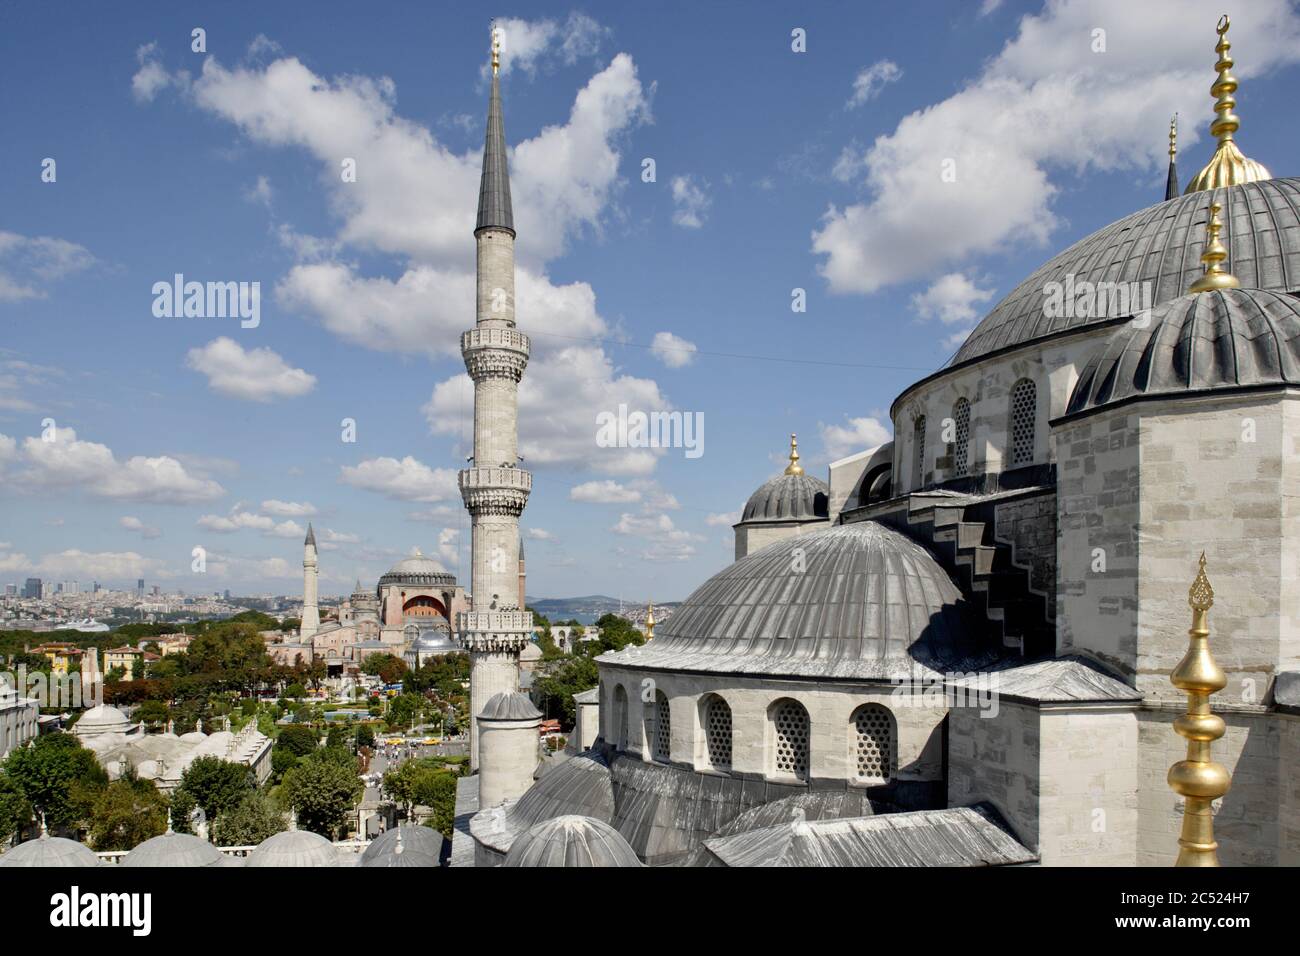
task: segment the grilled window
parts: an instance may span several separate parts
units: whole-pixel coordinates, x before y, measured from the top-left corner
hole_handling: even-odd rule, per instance
[[[914,475],[913,486],[920,488],[924,482],[926,460],[925,456],[926,452],[925,446],[926,438],[926,417],[922,415],[915,420],[913,437],[914,451]]]
[[[801,779],[807,779],[809,767],[809,717],[805,708],[796,701],[786,700],[778,704],[772,712],[774,731],[774,768],[777,774],[791,775]]]
[[[957,475],[963,476],[968,473],[969,465],[970,413],[970,403],[964,396],[956,402],[953,413],[954,423],[954,470]]]
[[[710,765],[714,768],[725,769],[730,767],[732,756],[732,710],[724,699],[715,696],[710,699],[706,705],[704,722],[707,756]]]
[[[891,779],[896,769],[897,745],[896,722],[888,709],[878,704],[868,704],[858,709],[853,717],[852,730],[857,779],[866,782],[885,782]]]
[[[1032,462],[1034,453],[1036,401],[1036,385],[1028,379],[1022,379],[1013,386],[1011,393],[1011,465],[1016,466]]]

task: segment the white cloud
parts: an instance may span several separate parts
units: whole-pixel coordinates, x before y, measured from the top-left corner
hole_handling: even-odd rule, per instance
[[[978,16],[983,17],[988,16],[999,8],[1002,4],[1003,0],[982,0],[981,6]]]
[[[453,469],[431,468],[409,455],[400,460],[390,457],[380,457],[363,461],[355,466],[342,466],[340,480],[344,483],[361,489],[379,493],[390,499],[423,502],[435,502],[458,496],[456,473]]]
[[[861,107],[877,96],[886,85],[896,82],[902,77],[902,70],[892,60],[882,59],[859,71],[854,81],[852,93],[846,105],[850,109]]]
[[[892,440],[892,433],[888,424],[875,417],[847,418],[845,425],[827,425],[819,422],[819,431],[828,458],[833,461],[865,450],[875,448]]]
[[[638,514],[622,513],[618,522],[609,529],[617,534],[643,539],[644,544],[639,556],[644,560],[653,562],[674,561],[686,561],[696,555],[695,542],[703,540],[701,536],[677,528],[671,518],[665,514]]]
[[[730,512],[709,514],[705,520],[706,525],[711,526],[725,526],[729,527],[739,522],[741,514],[740,510]]]
[[[992,299],[995,290],[980,288],[963,273],[950,273],[940,277],[924,291],[912,296],[912,306],[922,318],[935,319],[948,325],[969,323],[978,316],[977,306]]]
[[[1205,91],[1213,77],[1213,25],[1222,11],[1212,0],[1155,0],[1137,5],[1128,0],[1061,1],[1020,20],[1018,32],[973,80],[949,98],[905,117],[892,133],[877,138],[860,156],[870,201],[830,208],[813,236],[813,251],[824,258],[819,267],[834,292],[870,293],[890,284],[928,277],[1016,243],[1043,243],[1062,222],[1051,206],[1057,189],[1048,175],[1059,170],[1075,177],[1092,171],[1149,170],[1153,180],[1166,163],[1164,130],[1172,113],[1205,120],[1185,123],[1184,148],[1205,136],[1211,105]],[[1240,63],[1239,79],[1249,78],[1300,58],[1300,14],[1285,0],[1263,0],[1233,25],[1233,43],[1252,53]],[[1093,53],[1093,29],[1106,29],[1107,52]],[[946,168],[954,171],[954,181],[944,181]]]
[[[45,555],[31,567],[31,572],[42,577],[59,578],[113,580],[129,580],[139,578],[170,578],[176,576],[176,569],[170,568],[161,560],[146,557],[132,551],[116,552],[89,552],[78,549],[68,549],[60,552]],[[188,555],[184,567],[188,571]]]
[[[318,509],[309,502],[300,502],[284,501],[276,499],[262,501],[260,510],[267,514],[282,517],[310,517],[318,514]]]
[[[570,488],[569,498],[574,501],[604,504],[614,504],[633,503],[641,500],[641,492],[611,480],[588,481]]]
[[[703,226],[712,203],[707,191],[709,184],[705,181],[696,179],[692,174],[674,176],[671,182],[671,194],[674,205],[672,220],[676,225],[686,228],[698,229]]]
[[[540,540],[547,541],[554,540],[554,535],[550,532],[544,529],[533,527],[529,527],[526,532],[526,537],[531,540]]]
[[[40,437],[26,437],[19,446],[12,438],[0,435],[0,467],[8,466],[14,469],[5,482],[18,490],[37,492],[78,487],[94,496],[119,500],[173,504],[187,504],[212,500],[226,493],[217,482],[191,475],[179,461],[169,456],[148,457],[136,456],[120,462],[106,445],[78,439],[74,428],[58,427],[53,433],[56,440],[46,442]]]
[[[670,368],[680,368],[690,364],[694,359],[697,348],[695,344],[670,332],[662,331],[655,334],[651,346],[652,354]]]
[[[0,231],[0,302],[45,298],[47,294],[43,287],[46,283],[89,269],[97,260],[85,247],[67,240],[47,236],[29,237],[6,231]]]
[[[133,516],[122,516],[119,521],[120,526],[126,530],[139,533],[145,539],[154,539],[161,536],[161,531],[157,528],[144,523],[140,518]]]
[[[197,525],[206,530],[217,533],[234,533],[238,531],[248,529],[261,531],[264,536],[286,538],[305,538],[305,529],[299,524],[291,520],[277,522],[271,517],[248,511],[238,504],[225,516],[211,514],[203,515],[197,521]]]
[[[254,185],[245,191],[245,199],[253,203],[262,205],[269,208],[273,199],[274,191],[267,176],[259,175]]]
[[[132,79],[132,92],[137,102],[146,103],[151,102],[158,94],[169,86],[185,87],[190,79],[187,71],[181,70],[173,74],[168,72],[158,59],[158,43],[152,42],[138,47],[136,53],[138,68]]]
[[[279,354],[268,348],[246,350],[236,341],[224,336],[213,340],[205,346],[189,349],[185,364],[207,377],[210,388],[222,394],[249,401],[268,402],[276,398],[295,397],[305,394],[314,388],[317,378],[303,370],[290,367]]]

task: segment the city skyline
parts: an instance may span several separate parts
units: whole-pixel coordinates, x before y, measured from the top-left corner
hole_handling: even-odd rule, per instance
[[[917,7],[880,24],[844,5],[799,15],[773,7],[689,10],[693,30],[651,12],[547,5],[527,20],[505,19],[503,78],[519,239],[520,323],[536,343],[520,397],[520,449],[537,482],[522,524],[532,595],[606,594],[679,600],[731,559],[731,525],[748,494],[783,467],[790,432],[798,432],[809,471],[891,437],[886,409],[902,387],[939,368],[981,316],[1050,253],[1163,195],[1168,117],[1177,112],[1184,174],[1210,155],[1206,25],[1222,12],[1213,4],[1064,3]],[[281,11],[235,6],[214,15],[138,8],[88,35],[64,35],[40,9],[13,19],[2,43],[14,70],[0,101],[14,128],[0,151],[0,307],[8,334],[0,352],[1,576],[131,586],[140,576],[167,591],[293,594],[301,585],[300,545],[309,520],[317,527],[322,594],[349,594],[418,546],[469,586],[469,529],[454,482],[470,450],[472,391],[459,360],[459,333],[473,317],[472,226],[487,97],[486,22],[473,12],[411,13],[401,37],[374,21],[343,33]],[[1277,1],[1234,13],[1243,133],[1261,162],[1289,155],[1298,133],[1264,117],[1284,114],[1294,82],[1300,28],[1294,7]],[[598,444],[596,415],[621,408],[703,415],[703,454]],[[170,317],[186,283],[241,283],[229,317]],[[942,216],[908,177],[916,164],[950,158],[958,171]],[[988,105],[1010,84],[1018,104],[1006,123],[988,123]],[[806,31],[806,53],[792,50],[792,30]],[[1096,27],[1107,31],[1104,52],[1089,44]],[[794,290],[803,290],[807,312],[791,311]]]

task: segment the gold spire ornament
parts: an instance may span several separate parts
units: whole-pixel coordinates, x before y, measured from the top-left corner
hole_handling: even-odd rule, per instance
[[[1236,102],[1234,95],[1239,83],[1231,71],[1234,61],[1229,54],[1231,45],[1226,36],[1231,22],[1226,14],[1220,18],[1216,30],[1219,37],[1216,48],[1219,58],[1215,66],[1218,76],[1210,91],[1216,99],[1214,110],[1216,115],[1209,132],[1218,139],[1218,145],[1208,164],[1188,183],[1185,194],[1244,183],[1272,179],[1271,174],[1263,165],[1244,156],[1234,141],[1234,134],[1240,125],[1239,117],[1233,112]]]
[[[655,620],[653,612],[653,604],[649,602],[647,606],[646,623],[646,638],[647,642],[654,638],[654,632]]]
[[[499,56],[500,52],[500,31],[494,20],[491,25],[492,43],[492,71],[494,77],[498,75],[500,62]]]
[[[789,463],[784,471],[784,475],[800,475],[804,474],[804,469],[799,463],[800,456],[797,449],[797,437],[793,432],[791,435],[791,444],[789,458]]]
[[[1200,258],[1206,267],[1204,274],[1189,287],[1189,292],[1193,293],[1236,288],[1240,288],[1240,280],[1222,267],[1222,263],[1228,258],[1228,251],[1218,236],[1223,226],[1219,216],[1222,207],[1220,203],[1215,202],[1210,207],[1210,216],[1206,229],[1207,233],[1205,248]]]
[[[1177,113],[1171,119],[1169,133],[1169,149],[1168,151],[1171,163],[1176,159],[1177,149],[1176,141],[1177,139]]]
[[[1186,758],[1170,767],[1167,779],[1172,790],[1186,798],[1176,867],[1218,867],[1217,844],[1213,836],[1212,803],[1230,790],[1231,778],[1225,767],[1211,760],[1211,744],[1225,734],[1225,721],[1210,710],[1210,695],[1226,686],[1226,677],[1209,650],[1208,610],[1212,607],[1214,593],[1205,571],[1206,559],[1202,552],[1198,572],[1189,592],[1189,604],[1193,612],[1188,651],[1171,675],[1171,683],[1188,695],[1187,712],[1174,720],[1174,730],[1188,741]]]

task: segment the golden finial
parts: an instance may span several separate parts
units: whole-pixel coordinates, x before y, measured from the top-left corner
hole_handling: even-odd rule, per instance
[[[1177,150],[1176,142],[1177,138],[1177,113],[1171,119],[1169,134],[1169,155],[1172,162],[1176,158]]]
[[[1260,164],[1244,156],[1234,142],[1234,135],[1240,124],[1239,118],[1233,111],[1236,104],[1234,95],[1239,83],[1231,71],[1234,61],[1229,54],[1231,44],[1226,36],[1231,22],[1225,13],[1220,19],[1216,28],[1219,39],[1216,48],[1219,58],[1215,66],[1218,76],[1210,91],[1216,100],[1214,108],[1216,116],[1209,131],[1218,139],[1218,145],[1210,161],[1189,183],[1185,194],[1237,184],[1272,179],[1271,174]]]
[[[649,641],[654,638],[654,630],[655,622],[652,603],[648,603],[647,607],[646,622],[646,640]]]
[[[1204,274],[1189,287],[1189,292],[1196,293],[1214,290],[1240,288],[1240,281],[1230,273],[1223,269],[1222,264],[1228,257],[1228,251],[1219,238],[1222,225],[1219,215],[1222,208],[1220,203],[1215,202],[1210,207],[1210,217],[1206,227],[1207,233],[1205,248],[1200,258],[1206,266]]]
[[[783,473],[787,475],[803,475],[804,469],[799,463],[800,456],[797,449],[797,436],[792,432],[789,459],[789,463]]]
[[[1211,744],[1225,734],[1225,721],[1210,710],[1210,695],[1226,686],[1226,677],[1213,658],[1208,645],[1208,610],[1213,606],[1213,589],[1205,572],[1206,558],[1202,552],[1198,572],[1189,592],[1188,602],[1193,611],[1189,650],[1171,674],[1171,682],[1188,696],[1187,712],[1174,720],[1174,730],[1188,741],[1186,758],[1170,767],[1167,780],[1172,790],[1186,798],[1176,866],[1219,866],[1213,832],[1212,804],[1229,790],[1232,778],[1223,766],[1211,760]]]
[[[500,62],[499,56],[500,52],[500,41],[501,37],[500,30],[494,19],[491,24],[492,44],[492,69],[494,77],[498,75]]]

